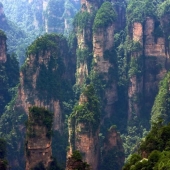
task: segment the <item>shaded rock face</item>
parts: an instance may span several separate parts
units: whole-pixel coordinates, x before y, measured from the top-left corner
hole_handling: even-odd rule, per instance
[[[43,12],[45,7],[45,3],[47,3],[47,1],[45,0],[39,0],[35,2],[31,0],[29,0],[28,2],[31,8],[31,6],[35,6],[33,8],[32,15],[33,23],[32,21],[34,28],[34,29],[38,30],[43,26],[44,20]]]
[[[66,36],[72,29],[72,20],[78,11],[80,7],[80,2],[79,0],[75,1],[71,0],[66,1],[59,0],[61,1],[49,1],[43,2],[43,8],[46,14],[45,16],[44,14],[44,20],[45,26],[44,24],[45,32],[52,33],[50,32],[64,33]]]
[[[37,34],[42,33],[42,31],[48,32],[49,33],[53,32],[60,33],[67,35],[72,29],[72,21],[75,15],[78,11],[80,8],[80,0],[49,0],[27,0],[23,2],[22,0],[18,0],[15,4],[11,4],[14,2],[10,0],[7,3],[6,0],[4,0],[0,1],[4,4],[5,9],[7,13],[8,18],[16,23],[21,22],[25,26],[22,28],[27,30],[28,32],[37,30],[36,31]],[[0,14],[2,10],[0,10]],[[1,17],[0,15],[0,19],[1,21]]]
[[[144,62],[145,66],[144,82],[144,86],[146,109],[148,110],[148,114],[150,111],[152,106],[156,95],[158,91],[158,87],[160,80],[162,80],[165,75],[167,71],[170,67],[169,63],[170,63],[169,55],[169,51],[165,50],[167,49],[166,41],[166,37],[162,36],[163,37],[159,37],[153,36],[153,33],[155,29],[155,21],[151,18],[147,17],[144,31],[144,35],[146,39],[145,41],[144,48],[145,48],[144,53],[146,57]]]
[[[0,63],[5,63],[7,59],[6,52],[6,37],[1,37],[0,35]]]
[[[3,5],[0,1],[0,28],[3,29],[7,28],[8,26],[5,14],[4,13]]]
[[[111,1],[114,5],[117,15],[117,20],[115,24],[115,29],[116,31],[123,30],[125,28],[126,22],[126,4],[125,0],[111,0]]]
[[[66,170],[73,170],[78,169],[85,170],[90,170],[88,169],[87,169],[86,164],[81,160],[77,160],[73,158],[68,158],[66,168]]]
[[[120,137],[120,135],[113,126],[108,130],[108,134],[106,136],[102,152],[102,156],[101,169],[109,170],[107,169],[110,169],[106,166],[110,165],[113,166],[114,169],[121,170],[122,167],[124,163],[125,158],[124,153],[123,143]]]
[[[36,118],[33,117],[33,113],[31,113],[32,111],[29,112],[28,121],[27,133],[26,144],[26,170],[29,170],[33,168],[39,164],[40,163],[42,163],[46,169],[49,165],[51,161],[52,163],[52,153],[51,144],[52,142],[51,137],[49,137],[47,136],[48,132],[48,128],[44,125],[43,124],[41,121],[41,117],[40,116],[38,121],[37,123]],[[40,113],[42,109],[39,109],[39,111]]]
[[[101,1],[99,0],[81,0],[81,4],[82,8],[86,10],[87,12],[91,13],[98,9],[101,4]]]
[[[28,139],[27,142],[27,153],[28,155],[26,157],[26,170],[29,170],[34,167],[39,163],[42,162],[46,168],[52,160],[51,157],[52,157],[51,140],[46,137],[46,131],[47,131],[45,127],[37,126],[36,126],[32,128],[35,131],[36,135],[36,137],[31,139]]]
[[[89,74],[90,71],[88,65],[89,54],[91,50],[92,49],[88,46],[89,42],[92,42],[92,29],[90,28],[91,26],[89,23],[86,28],[85,28],[81,31],[80,32],[78,27],[77,30],[77,45],[78,43],[77,51],[77,58],[78,58],[82,57],[78,55],[85,55],[83,56],[84,58],[82,62],[82,60],[78,62],[77,63],[77,73],[76,73],[77,75],[76,84],[81,86],[82,85]],[[80,54],[84,52],[87,51],[86,54]],[[80,52],[79,54],[78,52],[79,50]]]
[[[5,161],[0,159],[0,169],[3,170],[8,170],[10,168],[7,168],[7,166],[5,162]]]

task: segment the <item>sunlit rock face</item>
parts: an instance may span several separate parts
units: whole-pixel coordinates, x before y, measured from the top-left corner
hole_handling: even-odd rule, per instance
[[[170,63],[169,52],[167,47],[167,43],[166,36],[162,34],[163,35],[158,35],[154,34],[155,30],[161,23],[162,25],[163,19],[162,18],[160,22],[150,17],[146,17],[145,24],[142,24],[138,22],[134,22],[132,28],[132,38],[134,42],[139,42],[141,47],[141,49],[137,52],[139,53],[133,53],[130,59],[135,58],[141,58],[143,60],[143,64],[141,61],[142,68],[143,66],[144,71],[141,77],[134,76],[130,77],[130,83],[128,91],[128,98],[129,96],[128,105],[129,105],[128,114],[129,119],[131,119],[132,113],[134,113],[138,116],[140,116],[141,109],[141,105],[139,101],[144,99],[144,106],[146,110],[147,114],[149,114],[151,110],[155,97],[158,91],[158,86],[160,81],[165,75],[167,71],[170,67]]]
[[[100,156],[99,147],[99,131],[100,127],[99,122],[99,117],[100,113],[99,110],[95,111],[96,110],[91,110],[92,113],[91,114],[95,122],[93,123],[89,121],[90,122],[88,122],[85,117],[84,121],[79,117],[81,117],[79,111],[76,111],[70,115],[68,122],[69,126],[68,128],[69,136],[68,145],[69,143],[69,148],[67,154],[68,162],[71,157],[72,156],[74,151],[77,150],[81,153],[82,157],[82,161],[85,162],[90,165],[90,168],[94,170],[98,170],[99,162],[99,154]],[[94,108],[94,103],[89,102],[89,98],[86,94],[82,93],[80,97],[78,105],[78,107],[85,107],[86,104],[89,105],[88,109],[90,109],[90,107]],[[95,107],[98,108],[97,103],[96,103]]]
[[[94,69],[97,73],[104,75],[103,78],[107,81],[108,81],[110,72],[112,69],[113,71],[115,67],[114,63],[111,63],[108,58],[107,60],[105,57],[107,51],[111,51],[113,49],[114,41],[114,35],[115,25],[113,24],[105,28],[99,28],[93,35],[93,54],[95,64]],[[110,86],[110,87],[105,89],[105,98],[107,102],[106,106],[105,104],[106,117],[110,117],[112,113],[114,110],[114,104],[117,99],[117,86],[116,82],[113,77],[112,80],[113,81]],[[112,56],[109,56],[114,58],[113,54]],[[113,72],[112,74],[114,74]]]

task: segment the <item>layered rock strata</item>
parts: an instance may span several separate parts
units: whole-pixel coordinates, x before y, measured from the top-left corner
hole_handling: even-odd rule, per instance
[[[108,163],[109,165],[113,167],[117,169],[117,170],[121,170],[122,166],[124,163],[125,157],[124,152],[123,143],[120,137],[120,133],[117,132],[115,127],[113,125],[108,131],[108,132],[105,139],[103,148],[102,149],[102,156],[101,161],[102,159],[101,165],[101,169],[103,169],[107,170]]]
[[[26,149],[26,170],[29,170],[38,166],[38,164],[42,163],[46,169],[49,165],[51,161],[52,163],[52,152],[51,145],[52,139],[51,141],[51,136],[50,132],[52,127],[52,117],[53,119],[52,113],[50,113],[46,110],[42,108],[34,107],[33,107],[28,110],[30,110],[29,112],[27,126],[27,131],[26,146],[25,151]],[[45,122],[46,121],[50,121],[48,125],[48,127]],[[48,119],[50,120],[45,120]]]
[[[167,50],[166,37],[165,38],[162,32],[162,35],[156,35],[156,31],[157,27],[159,27],[161,23],[159,21],[155,21],[152,17],[147,17],[143,26],[140,22],[136,22],[133,24],[132,35],[132,39],[134,43],[138,43],[140,46],[140,48],[138,48],[138,52],[132,52],[130,61],[135,60],[139,63],[135,63],[141,66],[141,71],[138,67],[138,70],[142,72],[141,73],[137,73],[132,76],[128,77],[130,78],[130,85],[128,90],[128,94],[129,100],[128,99],[129,109],[128,114],[129,120],[130,120],[133,113],[140,117],[141,107],[145,107],[145,109],[147,113],[145,114],[149,115],[152,106],[156,95],[158,91],[158,86],[161,79],[163,78],[167,71],[170,67],[169,51]],[[143,99],[145,101],[143,106],[141,106],[141,103]]]
[[[68,158],[69,159],[75,150],[79,150],[82,155],[82,159],[83,161],[88,163],[89,164],[91,169],[96,170],[98,169],[99,153],[99,136],[98,138],[99,132],[99,122],[100,112],[97,108],[96,111],[93,107],[98,108],[96,101],[93,100],[94,94],[94,90],[91,86],[91,85],[87,88],[87,95],[86,93],[86,92],[81,95],[79,101],[79,103],[75,108],[69,119],[69,148],[67,156]],[[86,96],[88,95],[90,94],[92,96]],[[79,108],[81,109],[79,111],[78,107]]]

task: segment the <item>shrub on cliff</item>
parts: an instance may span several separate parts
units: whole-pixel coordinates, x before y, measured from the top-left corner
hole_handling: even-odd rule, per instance
[[[33,126],[37,125],[40,126],[44,126],[48,129],[47,130],[46,136],[49,138],[51,137],[52,133],[52,126],[53,118],[53,114],[54,113],[50,112],[44,108],[42,108],[34,106],[29,108],[29,120],[27,122],[27,133],[28,137],[32,137],[36,136],[36,134],[33,128]]]
[[[93,27],[93,31],[95,32],[98,30],[96,29],[102,28],[106,28],[112,24],[113,24],[116,19],[116,13],[111,3],[109,2],[104,2],[100,8],[97,12],[96,16],[95,17]]]

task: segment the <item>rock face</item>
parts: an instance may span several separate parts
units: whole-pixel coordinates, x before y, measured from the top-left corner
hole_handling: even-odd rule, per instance
[[[6,50],[6,37],[4,33],[0,30],[0,63],[5,63],[7,59],[6,52],[7,48]]]
[[[98,138],[99,132],[99,120],[100,114],[99,107],[97,101],[94,100],[94,90],[92,86],[93,85],[89,85],[85,91],[80,97],[79,103],[75,108],[69,119],[69,148],[67,156],[69,159],[75,150],[79,150],[82,155],[82,160],[88,163],[93,170],[97,170],[98,168],[99,154],[99,136]]]
[[[64,33],[66,36],[71,31],[72,27],[72,19],[73,19],[75,15],[78,11],[80,7],[80,1],[69,0],[65,1],[60,0],[58,1],[49,1],[44,3],[45,9],[46,7],[45,11],[46,15],[44,15],[45,31],[45,32],[52,33],[50,32]]]
[[[76,84],[80,86],[83,85],[84,82],[89,74],[90,70],[90,61],[89,61],[91,56],[92,57],[90,53],[92,52],[92,26],[93,20],[91,8],[94,7],[94,2],[85,1],[81,1],[81,11],[76,15],[75,22],[75,27],[77,40],[77,44],[78,44],[76,52],[77,58],[77,65],[76,80]],[[83,21],[81,24],[81,20],[83,19]],[[88,18],[84,18],[88,16]],[[86,23],[83,23],[84,22]]]
[[[124,150],[122,141],[120,137],[120,134],[116,131],[115,127],[112,126],[108,131],[108,134],[106,136],[102,152],[102,156],[101,169],[110,170],[111,167],[118,170],[122,170],[121,169],[124,163],[125,158],[124,154]]]
[[[104,91],[105,95],[104,94],[103,99],[107,101],[104,109],[106,113],[104,117],[110,117],[114,109],[114,104],[117,99],[117,86],[114,75],[116,75],[116,70],[115,72],[116,64],[116,57],[114,54],[114,47],[113,49],[114,43],[114,34],[115,26],[113,22],[112,22],[105,26],[100,26],[96,28],[95,27],[96,20],[100,20],[101,19],[97,17],[100,16],[100,9],[104,11],[104,6],[103,4],[96,15],[95,20],[93,26],[93,52],[94,66],[93,70],[98,74],[102,76],[104,81],[106,81],[106,87]],[[108,4],[106,3],[106,5],[110,5]]]
[[[38,1],[29,0],[25,1],[19,0],[14,4],[12,0],[7,1],[5,0],[0,1],[4,4],[4,7],[8,18],[16,23],[21,23],[21,21],[24,26],[23,29],[27,29],[25,30],[29,32],[32,31],[36,31],[38,34],[43,32],[44,31],[49,33],[53,32],[60,33],[67,35],[72,29],[72,21],[75,15],[78,11],[80,7],[80,0],[58,0],[60,1],[52,0],[36,0]],[[0,14],[3,12],[2,7],[0,10]],[[0,15],[0,19],[1,21],[1,17]]]
[[[96,64],[95,63],[94,70],[99,74],[100,74],[104,75],[104,79],[107,81],[108,81],[109,75],[109,71],[114,70],[114,64],[110,62],[106,55],[107,52],[112,50],[114,41],[113,37],[114,33],[114,26],[112,23],[112,25],[104,29],[100,28],[93,36],[93,43],[94,61]],[[107,114],[107,117],[110,117],[111,113],[113,110],[113,105],[114,103],[117,99],[117,87],[116,82],[112,78],[113,83],[111,83],[110,87],[105,90],[105,98],[107,102],[106,107],[105,105],[105,110]],[[111,74],[114,74],[113,71]],[[115,56],[110,56],[113,57]]]
[[[139,43],[140,47],[140,49],[138,49],[138,53],[132,51],[131,60],[135,60],[137,65],[141,65],[141,77],[138,72],[133,75],[134,76],[130,76],[130,84],[128,92],[129,100],[129,111],[128,116],[131,120],[131,116],[134,112],[137,116],[140,116],[141,105],[139,101],[143,98],[145,103],[144,106],[148,115],[149,115],[152,106],[157,92],[158,92],[158,85],[161,79],[163,78],[169,67],[169,61],[170,63],[169,55],[169,51],[167,51],[166,39],[163,35],[156,35],[156,30],[157,28],[160,24],[160,22],[154,20],[153,18],[147,17],[145,21],[144,27],[141,23],[135,22],[133,25],[132,38],[134,43]],[[139,71],[139,66],[138,69]]]
[[[5,107],[12,98],[10,91],[10,89],[15,87],[18,83],[19,79],[19,71],[18,64],[16,60],[15,56],[14,56],[7,54],[6,39],[7,39],[5,34],[4,32],[0,30],[0,76],[1,74],[0,79],[0,115],[2,115],[5,109]]]
[[[70,156],[67,161],[66,170],[73,170],[78,169],[85,170],[89,170],[91,169],[87,163],[82,161],[82,157],[79,151],[74,151],[72,155],[71,154],[71,158]]]
[[[52,155],[51,142],[52,142],[51,138],[52,120],[53,118],[52,113],[50,113],[46,110],[42,108],[34,107],[33,107],[29,109],[29,113],[28,117],[27,128],[26,148],[26,170],[29,170],[35,167],[40,163],[42,163],[46,169],[49,165],[51,161],[52,163]],[[49,117],[50,121],[48,125],[48,127],[45,122]]]
[[[126,4],[125,0],[111,0],[111,1],[114,5],[117,15],[117,19],[115,23],[115,30],[118,31],[123,30],[125,28],[126,22]]]
[[[7,27],[7,23],[5,14],[4,13],[3,5],[0,1],[0,27],[1,29],[5,29]]]
[[[30,48],[34,48],[34,44],[38,49],[38,43],[46,39],[44,43],[45,47],[50,42],[56,44],[52,48],[50,47],[45,50],[44,48],[40,49],[36,54],[30,52],[26,61],[25,65],[20,74],[20,78],[19,97],[22,102],[22,106],[28,115],[28,108],[33,105],[39,106],[40,107],[44,107],[53,112],[54,112],[54,129],[61,131],[62,127],[62,123],[61,122],[62,118],[60,102],[61,95],[62,88],[60,83],[64,80],[64,61],[67,55],[65,52],[67,45],[66,40],[65,40],[58,36],[54,36],[52,42],[51,39],[53,38],[47,35],[47,36],[39,38]],[[53,80],[54,76],[58,80]],[[57,66],[57,63],[61,65]]]
[[[145,55],[148,56],[163,57],[161,58],[166,57],[165,50],[166,46],[165,48],[165,38],[163,37],[154,37],[153,34],[155,27],[155,22],[153,18],[147,17],[146,20],[146,22],[144,30],[144,34],[146,38],[145,43]]]

